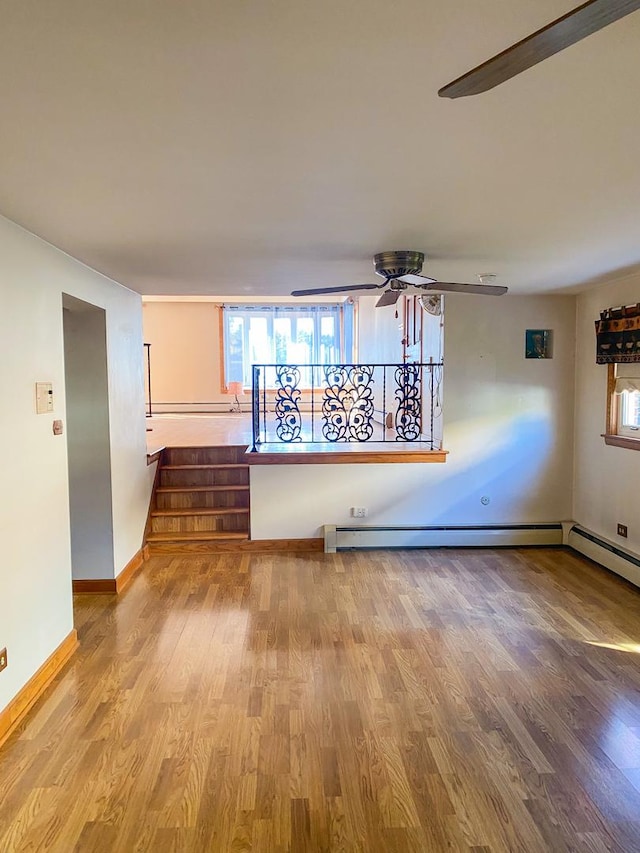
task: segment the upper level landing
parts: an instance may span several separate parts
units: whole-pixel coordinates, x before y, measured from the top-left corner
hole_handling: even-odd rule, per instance
[[[246,460],[249,465],[282,464],[337,464],[410,463],[445,462],[447,451],[431,450],[428,442],[396,442],[391,440],[383,443],[340,442],[336,443],[269,443],[261,445],[256,453],[247,453]],[[159,415],[147,419],[147,451],[150,457],[166,447],[213,447],[251,445],[252,439],[251,415],[247,413],[225,413],[208,415]]]

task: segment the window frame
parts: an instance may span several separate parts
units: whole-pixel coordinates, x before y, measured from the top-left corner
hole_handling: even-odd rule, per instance
[[[607,397],[606,420],[606,431],[603,435],[606,445],[622,447],[627,449],[640,450],[640,430],[637,438],[632,435],[633,430],[628,429],[621,433],[620,418],[620,404],[619,397],[616,393],[617,365],[610,362],[607,366]]]
[[[303,313],[311,308],[320,307],[338,309],[331,315],[337,318],[338,328],[336,337],[340,356],[340,363],[344,362],[346,356],[347,338],[345,314],[346,302],[292,303],[279,303],[270,305],[264,302],[261,306],[255,306],[254,310],[259,311],[261,307],[270,312],[280,308],[296,309]],[[228,393],[227,370],[227,320],[225,316],[225,309],[232,308],[244,309],[244,305],[240,303],[229,303],[219,305],[220,372],[220,384],[222,393]],[[352,329],[349,336],[353,351],[352,359],[356,359],[357,321],[356,303],[350,302],[353,312],[351,321]],[[244,384],[244,393],[251,391],[251,385]],[[273,325],[276,317],[272,317],[269,322]],[[322,318],[314,319],[314,324]],[[296,321],[301,318],[295,317]],[[248,309],[251,304],[247,304]]]

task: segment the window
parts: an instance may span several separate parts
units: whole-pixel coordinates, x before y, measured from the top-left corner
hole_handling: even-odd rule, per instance
[[[636,369],[639,375],[638,379],[621,377],[616,379],[616,393],[619,397],[618,410],[618,433],[640,439],[640,370]]]
[[[231,381],[241,381],[246,389],[252,387],[252,364],[333,364],[352,361],[353,355],[353,320],[354,312],[352,303],[328,304],[316,305],[303,304],[262,306],[223,305],[224,365],[225,386]],[[307,386],[311,384],[310,375],[303,377]]]
[[[609,371],[608,382],[608,405],[607,432],[605,439],[607,443],[636,449],[640,449],[640,364],[611,364],[607,367]]]

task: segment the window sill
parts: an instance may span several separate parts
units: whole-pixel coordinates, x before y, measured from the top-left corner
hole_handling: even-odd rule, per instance
[[[606,445],[622,447],[627,449],[640,450],[640,438],[636,439],[631,437],[614,434],[602,434]]]

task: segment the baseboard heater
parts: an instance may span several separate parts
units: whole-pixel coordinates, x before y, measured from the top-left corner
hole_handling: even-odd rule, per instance
[[[451,525],[396,527],[387,526],[381,527],[367,526],[340,527],[333,525],[324,525],[325,552],[330,553],[346,549],[420,548],[435,547],[495,547],[535,545],[542,546],[563,544],[563,528],[561,523],[540,524],[486,525]]]
[[[567,536],[567,544],[575,550],[628,580],[636,586],[640,586],[640,558],[610,542],[599,537],[590,531],[577,525],[572,525]]]

